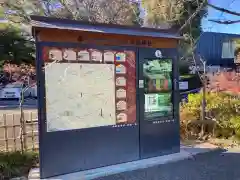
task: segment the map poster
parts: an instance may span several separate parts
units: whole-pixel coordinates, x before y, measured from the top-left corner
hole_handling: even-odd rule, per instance
[[[113,64],[100,64],[68,63],[54,63],[45,70],[46,98],[47,129],[48,132],[55,131],[59,131],[75,129],[90,128],[96,127],[116,125],[115,92],[114,69]],[[119,109],[126,109],[126,104],[119,102]]]
[[[44,70],[45,75],[46,107],[46,120],[47,132],[60,131],[107,126],[113,126],[119,124],[136,124],[136,65],[135,51],[125,51],[118,54],[118,64],[116,69],[115,55],[117,52],[108,50],[104,51],[101,51],[97,49],[90,49],[49,47],[45,46],[42,51],[45,64],[53,62],[53,64]]]

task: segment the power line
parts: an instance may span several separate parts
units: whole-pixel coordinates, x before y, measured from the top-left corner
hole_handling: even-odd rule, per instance
[[[226,8],[229,8],[235,1],[236,0],[232,0],[227,6],[229,6]],[[218,19],[222,18],[225,12],[222,11],[219,16]],[[214,26],[214,24],[212,24],[212,26],[208,29],[212,29]]]
[[[196,43],[198,41],[205,32],[202,32],[198,38],[197,37]],[[228,8],[236,1],[234,0],[233,0],[228,4]],[[221,12],[220,16],[219,14],[219,20],[224,14],[224,12]],[[212,29],[214,26],[214,24],[212,24],[212,26],[208,29]]]

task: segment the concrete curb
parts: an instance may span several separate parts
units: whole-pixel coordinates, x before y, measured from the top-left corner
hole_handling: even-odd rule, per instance
[[[68,174],[54,177],[48,179],[63,180],[92,180],[98,178],[112,175],[137,170],[144,169],[152,167],[159,165],[175,162],[187,159],[193,159],[195,155],[204,154],[204,153],[213,152],[221,150],[219,147],[213,145],[208,143],[192,146],[182,146],[180,152],[174,154],[157,157],[142,160],[131,162],[100,168],[84,171]],[[29,174],[28,180],[39,180],[39,169],[32,169]]]

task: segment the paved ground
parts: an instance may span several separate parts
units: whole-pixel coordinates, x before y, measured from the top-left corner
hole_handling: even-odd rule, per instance
[[[196,155],[194,159],[188,160],[183,160],[178,162],[161,165],[151,168],[124,173],[107,177],[95,179],[98,180],[240,180],[240,169],[239,171],[240,163],[240,150],[233,151],[235,152],[222,153],[216,152],[212,153],[208,153],[200,155]]]
[[[11,110],[15,109],[19,107],[19,101],[17,100],[0,100],[0,110]],[[36,109],[37,107],[37,100],[35,99],[26,99],[24,102],[23,107],[26,109],[33,109],[31,108]]]

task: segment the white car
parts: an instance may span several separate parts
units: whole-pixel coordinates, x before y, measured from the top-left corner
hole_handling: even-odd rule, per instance
[[[21,93],[23,85],[24,84],[7,84],[7,85],[3,87],[0,91],[0,99],[20,99],[21,97]]]

